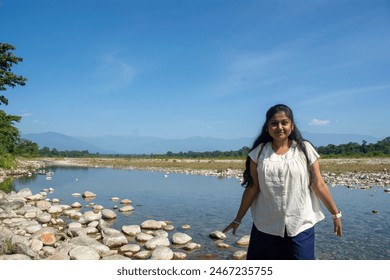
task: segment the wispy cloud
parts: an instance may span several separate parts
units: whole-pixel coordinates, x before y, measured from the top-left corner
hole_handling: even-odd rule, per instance
[[[110,91],[122,88],[130,84],[133,80],[136,72],[132,66],[126,61],[126,57],[117,50],[115,50],[104,54],[101,59],[101,63],[98,72],[97,76],[102,83],[104,83],[103,87],[106,91]]]
[[[311,120],[308,124],[308,125],[315,126],[325,126],[330,124],[330,121],[328,120],[322,120],[314,118],[314,119]]]

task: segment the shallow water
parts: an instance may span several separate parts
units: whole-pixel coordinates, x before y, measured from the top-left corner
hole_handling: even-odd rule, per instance
[[[49,198],[59,198],[62,204],[71,204],[77,201],[84,206],[91,202],[102,205],[106,208],[112,208],[116,205],[121,207],[120,203],[109,200],[114,196],[131,199],[135,210],[127,214],[117,212],[117,219],[109,225],[120,230],[123,225],[141,224],[145,220],[150,219],[171,221],[175,227],[170,236],[176,231],[185,232],[192,237],[193,241],[202,245],[201,249],[189,253],[189,259],[203,259],[207,258],[230,259],[234,251],[244,249],[235,245],[236,240],[249,233],[252,224],[249,210],[235,236],[228,234],[228,238],[224,241],[232,246],[228,249],[218,249],[215,242],[208,237],[209,233],[215,230],[221,230],[234,218],[239,205],[243,189],[236,179],[221,179],[213,177],[179,174],[169,174],[158,172],[119,170],[104,168],[53,168],[54,174],[49,182],[45,176],[34,176],[30,178],[21,178],[13,181],[13,190],[17,191],[23,188],[30,188],[34,194],[45,188],[55,188],[54,193],[49,194]],[[326,219],[316,225],[316,258],[321,259],[350,259],[354,260],[385,259],[390,260],[390,195],[379,188],[364,190],[349,189],[341,185],[330,189],[339,209],[343,212],[343,236],[341,240],[333,236],[333,224],[329,215],[325,210]],[[70,194],[77,192],[81,194],[86,191],[92,191],[98,196],[91,201],[87,202],[81,197],[74,197]],[[180,229],[183,224],[188,224],[192,227],[188,230]],[[82,212],[91,209],[82,207]],[[378,214],[373,214],[371,210],[377,210]],[[181,251],[180,247],[174,250]]]

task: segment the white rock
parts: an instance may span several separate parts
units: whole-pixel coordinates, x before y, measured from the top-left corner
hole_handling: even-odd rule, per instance
[[[46,209],[46,211],[50,208],[51,204],[50,202],[43,200],[39,201],[38,201],[36,205],[40,210],[45,211]]]
[[[124,234],[117,230],[115,229],[107,228],[102,231],[103,239],[103,244],[111,248],[119,247],[124,245],[128,243],[127,239]]]
[[[184,233],[177,232],[173,234],[172,238],[172,242],[175,244],[182,245],[187,243],[192,240],[192,237]]]
[[[141,224],[141,228],[144,229],[156,230],[161,229],[165,226],[166,226],[166,222],[162,221],[150,220],[146,220]]]
[[[156,249],[153,250],[151,257],[152,260],[171,260],[173,257],[173,251],[169,248],[165,246],[157,246]]]
[[[168,232],[167,232],[163,230],[156,230],[151,233],[154,237],[155,236],[168,237],[169,236]]]
[[[96,194],[92,192],[88,191],[87,191],[85,192],[84,192],[82,196],[86,198],[89,198],[96,197]]]
[[[146,242],[154,237],[153,235],[147,234],[142,232],[138,234],[137,234],[135,238],[137,240],[135,241],[142,242]]]
[[[75,202],[71,204],[71,207],[74,208],[81,208],[82,207],[81,203],[77,202]]]
[[[76,260],[98,260],[100,259],[100,255],[93,249],[89,247],[85,246],[77,246],[69,251],[69,255],[71,259]]]
[[[129,199],[124,199],[119,203],[124,204],[132,204],[133,202]]]
[[[100,212],[96,213],[92,211],[87,211],[79,218],[79,222],[83,224],[85,224],[94,221],[100,220],[102,217],[102,213]]]
[[[215,239],[223,240],[226,239],[226,235],[223,232],[219,231],[214,231],[209,234],[210,238]]]
[[[176,260],[183,260],[187,258],[187,254],[183,252],[174,252],[174,253],[173,259]]]
[[[53,205],[48,209],[48,213],[53,214],[58,214],[62,212],[63,211],[61,207],[57,205]]]
[[[244,236],[237,241],[236,244],[240,246],[248,246],[250,241],[250,235],[246,235]]]
[[[139,252],[141,249],[141,247],[139,245],[135,244],[127,244],[120,247],[119,252],[123,253],[130,252],[134,254],[135,253]]]
[[[115,212],[116,211],[114,211],[110,209],[104,209],[102,212],[102,218],[105,219],[115,219],[117,216]]]
[[[135,254],[134,253],[134,258],[137,259],[147,259],[151,256],[151,252],[146,250],[143,250],[139,252]]]
[[[134,207],[130,205],[129,205],[119,208],[119,211],[122,212],[129,212],[134,210]]]
[[[201,248],[201,245],[197,243],[191,242],[188,243],[182,248],[189,251]]]
[[[131,236],[135,236],[140,233],[141,233],[141,227],[138,225],[131,225],[127,226],[122,226],[122,231],[127,235]]]
[[[170,243],[168,238],[166,237],[157,236],[147,241],[144,245],[145,249],[149,250],[153,250],[154,249],[158,246],[170,246]]]
[[[247,254],[247,252],[242,250],[234,252],[232,258],[236,260],[241,260],[246,258]]]

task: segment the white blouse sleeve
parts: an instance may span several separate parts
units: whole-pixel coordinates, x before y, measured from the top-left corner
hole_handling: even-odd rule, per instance
[[[258,162],[259,154],[260,150],[263,145],[263,143],[262,143],[259,145],[251,151],[248,155],[257,165]]]
[[[310,142],[306,141],[304,141],[305,147],[306,145],[307,154],[309,162],[309,165],[311,165],[320,158],[320,155],[318,153],[315,149]]]

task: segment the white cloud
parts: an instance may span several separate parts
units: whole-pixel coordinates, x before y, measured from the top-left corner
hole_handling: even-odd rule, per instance
[[[330,124],[330,121],[328,120],[322,120],[316,119],[312,119],[309,123],[309,125],[318,126],[325,126]]]

